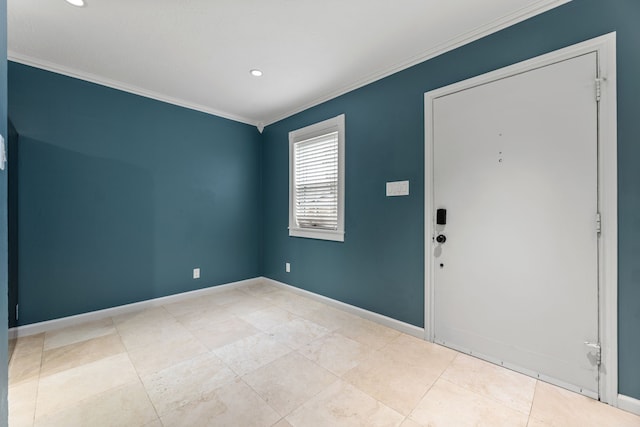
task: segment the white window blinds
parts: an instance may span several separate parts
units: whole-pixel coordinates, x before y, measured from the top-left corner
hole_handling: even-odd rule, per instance
[[[294,185],[295,199],[294,214],[297,227],[327,230],[338,230],[338,224],[338,131],[294,143]]]

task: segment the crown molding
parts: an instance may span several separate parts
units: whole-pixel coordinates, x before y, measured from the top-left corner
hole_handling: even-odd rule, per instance
[[[466,32],[403,62],[388,68],[381,70],[329,94],[282,114],[263,120],[265,127],[296,114],[379,80],[450,51],[475,41],[506,28],[562,5],[570,2],[572,0],[540,0],[534,4],[516,11],[470,31]]]
[[[452,50],[557,7],[567,3],[572,0],[541,0],[531,5],[521,9],[468,32],[464,33],[420,54],[395,65],[378,71],[343,87],[326,95],[280,114],[259,120],[255,120],[229,113],[200,104],[177,98],[76,69],[8,50],[7,55],[8,60],[112,88],[145,97],[254,126],[261,132],[267,126],[342,95],[408,68]]]
[[[257,122],[244,117],[228,113],[200,104],[191,102],[152,91],[86,72],[44,60],[17,53],[9,49],[7,55],[7,59],[14,62],[82,80],[108,87],[144,97],[209,114],[250,125],[257,126]]]

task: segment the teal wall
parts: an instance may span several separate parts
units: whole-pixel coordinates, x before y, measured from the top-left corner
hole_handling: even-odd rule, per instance
[[[622,394],[640,399],[640,236],[640,170],[637,166],[640,153],[640,2],[636,0],[575,0],[570,3],[322,104],[267,127],[264,134],[263,173],[264,223],[264,240],[263,275],[419,326],[423,325],[424,295],[424,117],[423,96],[425,92],[617,30],[618,86],[619,211],[619,389]],[[340,243],[288,237],[288,132],[342,113],[346,114],[346,214],[345,243]],[[411,193],[408,197],[385,198],[385,181],[410,180]],[[284,262],[291,262],[291,273],[284,273]]]
[[[7,231],[7,171],[0,171],[0,366],[8,366],[8,346],[7,321],[8,317],[7,306],[7,265],[8,253],[7,246],[8,242]],[[6,13],[7,9],[6,0],[0,0],[0,133],[6,140],[8,136],[7,131],[8,120],[7,113],[7,95],[8,91],[7,84],[7,36],[6,27],[7,17]],[[8,374],[6,369],[0,369],[0,426],[7,426],[8,408],[7,398]]]
[[[327,102],[272,125],[260,137],[255,128],[17,64],[9,63],[11,117],[20,135],[18,164],[19,224],[20,324],[26,324],[222,283],[263,275],[422,327],[423,322],[424,280],[424,123],[423,96],[424,92],[611,32],[618,32],[619,235],[619,392],[640,399],[640,241],[640,169],[635,166],[640,155],[640,80],[640,3],[636,0],[578,0]],[[288,237],[288,131],[340,114],[346,113],[346,239],[340,243]],[[385,181],[407,179],[412,183],[410,197],[385,198]],[[194,265],[203,268],[203,279],[197,282],[189,278]],[[0,239],[0,258],[6,255],[6,236]],[[6,291],[6,272],[0,266],[0,284]],[[284,273],[284,262],[292,262],[292,273]],[[5,176],[0,174],[0,194],[6,186]],[[5,117],[3,106],[6,90],[0,99],[0,113]],[[7,210],[0,201],[0,221]]]
[[[91,311],[259,276],[261,243],[260,192],[261,136],[254,127],[15,63],[9,62],[9,116],[19,134],[18,155],[18,258],[20,325]],[[193,267],[201,267],[201,280],[191,279]]]
[[[17,322],[18,286],[18,246],[17,231],[18,217],[17,164],[17,152],[19,136],[11,121],[9,119],[8,128],[7,155],[10,160],[7,172],[7,191],[8,195],[7,200],[8,252],[8,324],[9,328],[17,326]]]

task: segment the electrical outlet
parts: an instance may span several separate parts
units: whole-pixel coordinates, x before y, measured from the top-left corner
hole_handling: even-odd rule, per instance
[[[285,264],[285,272],[289,273],[291,270],[291,266],[289,262],[288,262],[286,263]]]
[[[199,279],[200,277],[200,268],[194,268],[193,271],[193,279]]]

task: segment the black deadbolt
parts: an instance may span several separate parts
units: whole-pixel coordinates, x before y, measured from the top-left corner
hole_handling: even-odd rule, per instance
[[[446,242],[446,236],[441,234],[436,237],[436,242],[441,243],[441,244]]]
[[[446,225],[446,219],[447,213],[446,209],[444,209],[440,208],[442,209],[437,209],[436,216],[436,224],[439,225]]]

